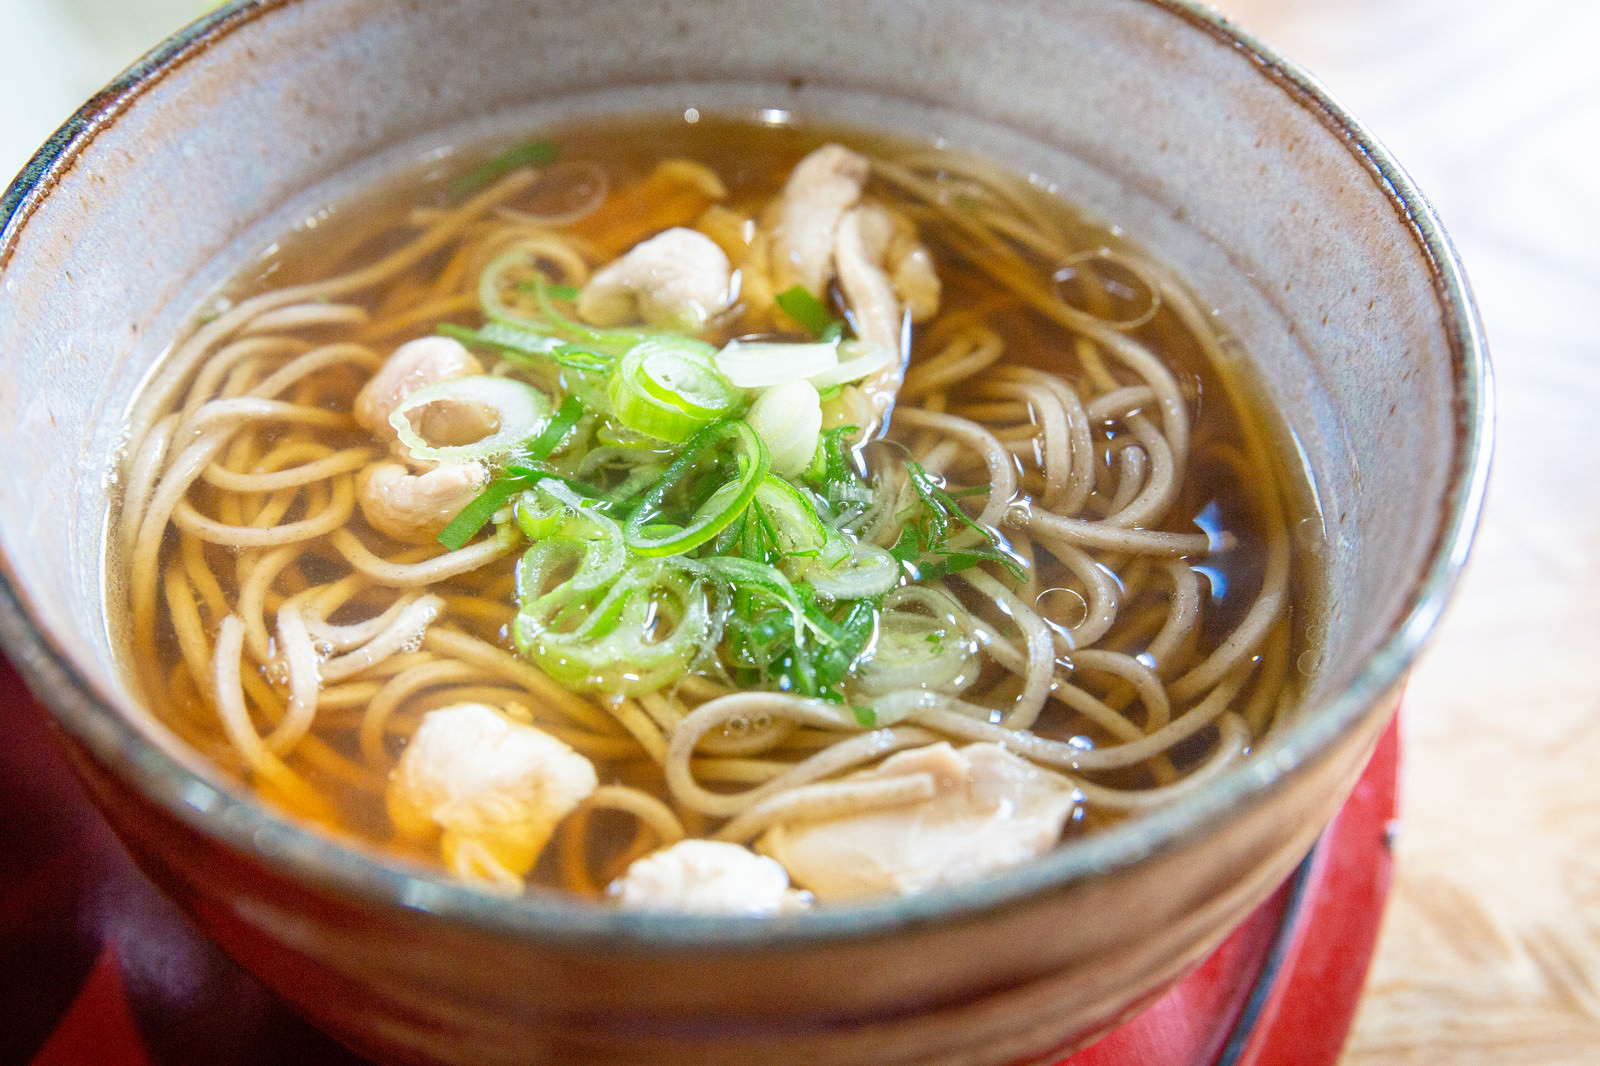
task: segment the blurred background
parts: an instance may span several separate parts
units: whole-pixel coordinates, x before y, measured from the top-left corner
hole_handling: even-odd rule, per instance
[[[1500,410],[1495,472],[1480,540],[1460,594],[1412,681],[1403,711],[1402,816],[1396,839],[1397,875],[1373,969],[1341,1066],[1536,1066],[1600,1062],[1600,61],[1600,1],[1570,0],[1226,0],[1214,6],[1311,72],[1384,142],[1434,202],[1461,254],[1476,292],[1495,362]],[[0,0],[0,180],[8,180],[73,108],[163,36],[211,6],[204,0]]]

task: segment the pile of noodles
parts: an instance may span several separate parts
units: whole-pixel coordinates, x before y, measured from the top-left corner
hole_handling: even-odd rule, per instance
[[[918,782],[841,780],[894,751],[939,740],[992,741],[1071,778],[1096,819],[1165,803],[1228,768],[1279,713],[1290,654],[1290,551],[1276,466],[1251,420],[1239,419],[1239,443],[1191,450],[1193,396],[1160,357],[1131,334],[1163,307],[1214,365],[1223,354],[1203,312],[1153,264],[1077,245],[1032,189],[982,163],[931,152],[874,162],[874,186],[898,198],[897,208],[1003,287],[1006,299],[944,314],[920,335],[892,417],[891,435],[948,485],[989,487],[963,500],[978,523],[1002,529],[1012,551],[1027,563],[1023,580],[988,565],[938,581],[981,651],[983,671],[959,696],[910,687],[875,698],[895,725],[871,729],[842,707],[771,692],[736,692],[698,676],[651,695],[588,698],[566,691],[506,649],[519,536],[511,523],[461,549],[399,547],[367,529],[354,505],[356,473],[382,451],[348,414],[355,393],[398,343],[475,315],[479,272],[508,245],[536,241],[562,284],[577,285],[637,233],[579,239],[565,227],[616,198],[596,171],[590,199],[551,219],[506,206],[549,174],[520,169],[454,207],[413,211],[394,250],[340,276],[247,297],[197,328],[174,352],[136,410],[116,542],[130,580],[132,662],[176,731],[296,813],[338,829],[387,837],[381,796],[398,748],[427,710],[468,700],[491,704],[558,737],[601,767],[604,785],[561,825],[555,862],[562,884],[589,894],[638,854],[688,835],[746,842],[779,820],[840,814],[914,799]],[[1187,472],[1202,464],[1236,481],[1247,494],[1264,559],[1253,598],[1224,637],[1201,639],[1204,590],[1196,561],[1231,544],[1230,535],[1164,531]],[[1022,311],[1043,316],[1071,339],[1052,373],[1009,362],[989,317]],[[1077,263],[1090,280],[1110,261],[1145,288],[1145,312],[1115,321],[1103,292],[1069,305],[1050,269]],[[589,839],[599,821],[624,826],[624,846],[598,850]],[[645,228],[692,224],[705,203],[686,198],[682,217],[647,218]],[[890,508],[868,537],[885,547],[899,534]],[[457,875],[493,880],[466,855]],[[889,466],[880,490],[904,492]]]

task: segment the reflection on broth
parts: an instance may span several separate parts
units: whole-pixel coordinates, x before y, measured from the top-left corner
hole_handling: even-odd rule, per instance
[[[175,350],[143,403],[115,545],[131,589],[131,663],[176,732],[278,806],[501,893],[552,885],[622,906],[756,915],[915,891],[1004,869],[1107,823],[1164,804],[1236,762],[1294,699],[1292,660],[1306,648],[1287,603],[1313,580],[1292,557],[1284,509],[1298,497],[1247,386],[1227,378],[1212,321],[1165,272],[1043,191],[983,160],[872,136],[706,119],[561,129],[447,174],[418,175],[332,208],[226,293]]]

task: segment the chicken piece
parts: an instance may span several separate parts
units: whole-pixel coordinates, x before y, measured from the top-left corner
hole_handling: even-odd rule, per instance
[[[390,414],[411,394],[422,387],[442,381],[482,373],[483,369],[479,361],[459,341],[441,336],[429,336],[410,341],[396,349],[360,391],[354,401],[353,413],[358,423],[402,455],[405,451],[389,421]]]
[[[595,789],[597,781],[593,764],[559,740],[531,726],[516,722],[486,705],[467,702],[426,713],[390,777],[386,796],[389,815],[401,837],[425,842],[438,834],[444,860],[459,876],[475,872],[486,860],[517,879],[532,868],[558,822]]]
[[[849,780],[881,780],[888,777],[921,773],[931,774],[937,790],[932,800],[826,820],[779,824],[757,842],[757,850],[780,861],[795,882],[828,903],[919,892],[938,885],[979,877],[1020,863],[1052,849],[1078,800],[1075,788],[1064,776],[1034,765],[993,743],[975,743],[956,751],[946,741],[893,755],[876,768],[850,776]]]
[[[628,909],[673,911],[683,913],[738,915],[760,917],[794,911],[808,905],[804,896],[790,889],[788,875],[779,863],[736,844],[707,840],[684,840],[634,861],[623,876],[609,887],[621,906]]]
[[[595,325],[610,326],[639,321],[654,327],[697,332],[732,303],[731,268],[726,254],[712,239],[694,230],[674,227],[634,246],[631,250],[596,273],[582,288],[577,304],[578,316]]]
[[[838,222],[834,258],[841,289],[854,319],[855,333],[862,340],[896,352],[902,351],[903,311],[889,276],[884,269],[885,257],[894,234],[894,220],[885,210],[864,204],[847,211]]]
[[[851,209],[840,219],[834,251],[834,261],[845,300],[856,320],[856,334],[864,340],[900,351],[904,316],[921,323],[937,312],[942,289],[930,256],[918,239],[914,226],[907,220],[877,205],[865,204]]]
[[[821,297],[832,275],[832,262],[836,233],[841,218],[859,199],[871,167],[866,157],[836,144],[825,144],[804,157],[793,169],[782,193],[767,215],[767,228],[770,234],[770,266],[772,291],[780,294],[798,283],[814,296]]]
[[[834,408],[849,411],[847,424],[863,426],[870,434],[884,421],[903,380],[906,354],[906,318],[919,322],[937,311],[941,287],[929,256],[917,238],[915,227],[907,220],[875,204],[862,204],[847,211],[838,224],[833,261],[857,337],[902,357],[880,371],[843,390]]]
[[[364,466],[357,479],[357,499],[363,515],[373,528],[399,541],[416,544],[430,544],[453,518],[479,495],[489,480],[488,470],[480,461],[442,462],[421,473],[414,473],[404,464],[389,459]]]
[[[942,293],[942,286],[929,253],[920,241],[914,225],[903,217],[895,215],[895,232],[888,245],[884,261],[891,274],[895,291],[915,324],[926,321],[937,313]]]

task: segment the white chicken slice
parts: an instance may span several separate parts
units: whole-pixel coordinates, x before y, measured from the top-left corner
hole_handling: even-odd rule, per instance
[[[486,862],[517,878],[532,868],[558,822],[594,790],[598,782],[591,762],[560,741],[534,727],[516,722],[485,704],[467,703],[438,709],[425,714],[391,775],[386,795],[389,814],[401,837],[425,842],[438,834],[444,861],[457,875],[481,877]]]
[[[884,265],[890,243],[894,236],[894,221],[885,210],[863,204],[850,210],[839,221],[834,252],[840,287],[853,316],[857,336],[870,343],[897,352],[902,350],[902,323],[903,309]]]
[[[584,286],[578,297],[577,312],[584,320],[603,327],[641,321],[653,327],[697,331],[732,303],[731,268],[726,254],[712,239],[696,231],[677,226],[643,241],[596,273]]]
[[[714,840],[684,840],[635,860],[609,890],[624,909],[763,917],[801,909],[809,904],[805,896],[791,889],[786,871],[776,860],[753,853],[741,845]]]
[[[928,252],[918,239],[914,224],[876,204],[861,204],[846,212],[839,222],[833,256],[841,289],[855,321],[857,336],[874,344],[900,352],[904,317],[923,322],[937,312],[942,289]]]
[[[864,156],[836,144],[825,144],[804,157],[795,167],[766,220],[771,242],[772,291],[779,294],[797,283],[819,298],[832,275],[832,260],[836,232],[841,216],[859,200],[871,166]]]
[[[441,463],[421,473],[413,473],[407,465],[393,461],[381,461],[364,466],[357,479],[357,499],[366,520],[377,530],[399,541],[416,544],[431,544],[453,518],[479,495],[489,480],[488,468],[476,461]]]
[[[1079,801],[1074,785],[1060,774],[1038,767],[992,743],[975,743],[958,750],[943,742],[895,754],[873,769],[853,775],[847,780],[874,780],[919,773],[932,775],[937,791],[929,801],[825,820],[790,822],[773,827],[757,841],[757,850],[781,862],[794,882],[825,902],[851,901],[918,892],[943,884],[974,879],[1018,864],[1050,850],[1059,840],[1064,823]]]

